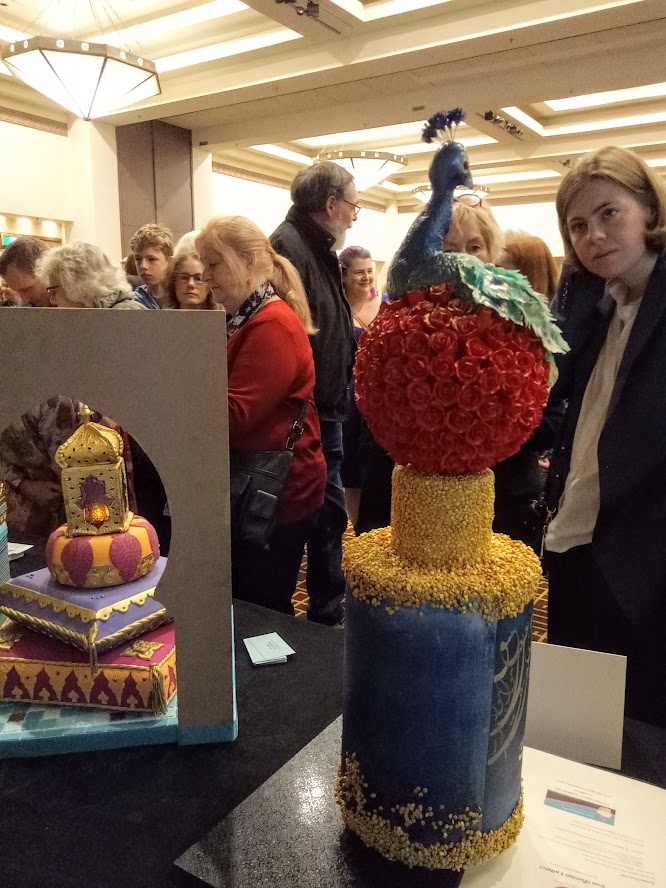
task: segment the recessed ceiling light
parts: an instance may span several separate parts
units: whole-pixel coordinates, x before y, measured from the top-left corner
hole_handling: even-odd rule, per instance
[[[245,38],[202,47],[197,49],[179,53],[154,60],[158,72],[162,73],[212,61],[276,45],[301,38],[301,35],[286,28],[281,28],[275,30]]]
[[[271,144],[262,144],[250,146],[253,150],[266,154],[295,162],[304,165],[312,165],[313,161],[309,156]]]
[[[666,96],[666,83],[657,83],[644,86],[621,89],[571,97],[565,99],[548,100],[544,103],[554,111],[567,111],[627,101],[635,101],[643,99]]]
[[[2,25],[0,25],[0,41],[10,43],[22,40],[30,39],[31,35]]]
[[[516,106],[501,109],[544,138],[545,137],[593,132],[621,128],[666,122],[666,112],[661,112],[592,121],[586,121],[575,124],[556,126],[543,126]]]
[[[404,137],[419,139],[425,121],[390,125],[304,138],[299,138],[298,141],[311,147],[321,147],[334,146],[338,148],[345,144],[348,148],[351,143],[357,142],[367,146],[370,141],[377,141],[397,139]],[[464,122],[459,128],[465,127]],[[385,149],[390,150],[388,144]]]
[[[473,175],[474,185],[485,185],[514,182],[519,182],[552,178],[559,178],[559,174],[551,170],[535,170],[537,171],[519,172],[482,176]]]
[[[444,4],[451,0],[377,0],[367,5],[356,0],[332,0],[333,3],[361,21],[367,22],[391,16]]]
[[[440,147],[440,143],[435,142],[430,143],[419,142],[414,144],[394,146],[395,150],[404,155],[410,155],[435,151]],[[456,141],[468,148],[484,145],[495,144],[497,140],[486,136],[480,136],[482,137],[456,138]]]
[[[179,12],[163,16],[138,25],[126,27],[119,26],[118,30],[87,38],[91,42],[103,42],[123,49],[127,48],[128,41],[140,43],[148,43],[165,34],[197,24],[218,19],[239,12],[247,10],[248,6],[238,0],[214,0],[199,6]]]

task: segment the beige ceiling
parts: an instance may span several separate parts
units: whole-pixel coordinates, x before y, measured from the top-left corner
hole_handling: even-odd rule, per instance
[[[116,124],[158,118],[193,130],[193,144],[208,146],[222,168],[242,169],[270,181],[288,183],[300,167],[326,150],[364,148],[405,154],[407,165],[384,184],[362,194],[367,204],[409,211],[419,206],[412,192],[424,182],[433,147],[419,144],[422,122],[433,112],[460,104],[467,110],[467,124],[458,130],[459,139],[470,142],[469,153],[475,179],[487,185],[495,204],[552,200],[563,172],[582,152],[610,143],[632,147],[666,175],[666,86],[643,98],[613,93],[590,107],[556,109],[545,102],[666,82],[666,0],[319,0],[319,18],[296,14],[308,1],[238,0],[6,0],[0,3],[0,41],[38,34],[106,40],[153,59],[161,73],[162,95],[107,119]],[[68,114],[10,76],[0,76],[0,105],[63,120]],[[523,135],[515,136],[483,119],[489,110],[519,127]]]

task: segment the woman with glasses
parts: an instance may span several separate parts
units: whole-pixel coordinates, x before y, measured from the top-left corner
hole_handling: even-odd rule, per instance
[[[196,310],[203,309],[212,310],[217,308],[207,284],[202,281],[203,266],[196,252],[184,252],[176,255],[170,262],[164,284],[162,301],[164,308]]]
[[[38,262],[36,272],[38,276],[47,281],[47,290],[52,305],[61,308],[108,308],[130,310],[145,308],[134,299],[134,295],[123,271],[97,246],[81,242],[73,243],[47,250]]]
[[[313,400],[315,376],[312,348],[307,336],[316,333],[301,280],[292,264],[275,252],[267,238],[255,224],[246,218],[237,216],[211,219],[195,242],[204,268],[203,279],[210,287],[214,299],[227,311],[228,413],[230,451],[252,460],[252,454],[285,450],[288,440],[293,443],[293,456],[278,506],[277,521],[266,546],[242,537],[232,522],[232,584],[234,596],[293,615],[292,600],[305,544],[313,529],[316,515],[323,503],[327,472],[321,444],[319,419]],[[299,437],[292,434],[299,427],[303,430]]]

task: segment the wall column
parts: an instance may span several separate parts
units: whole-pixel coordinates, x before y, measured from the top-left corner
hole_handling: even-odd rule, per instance
[[[192,152],[193,200],[194,228],[201,229],[214,214],[213,203],[213,180],[212,153],[205,148],[193,147]]]
[[[112,125],[77,119],[69,126],[69,138],[72,149],[73,215],[74,221],[68,239],[89,242],[97,245],[110,254],[114,260],[121,260],[119,187],[115,129]],[[59,171],[54,169],[54,175],[59,176]]]

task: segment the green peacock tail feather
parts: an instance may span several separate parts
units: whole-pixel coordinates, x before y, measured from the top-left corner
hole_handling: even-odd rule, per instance
[[[557,377],[554,355],[566,353],[569,348],[552,316],[545,297],[532,289],[527,278],[517,271],[503,269],[484,263],[473,257],[457,253],[457,274],[460,287],[456,287],[457,295],[476,304],[490,307],[503,318],[531,329],[540,339],[546,351],[550,369],[550,385],[554,383]]]

